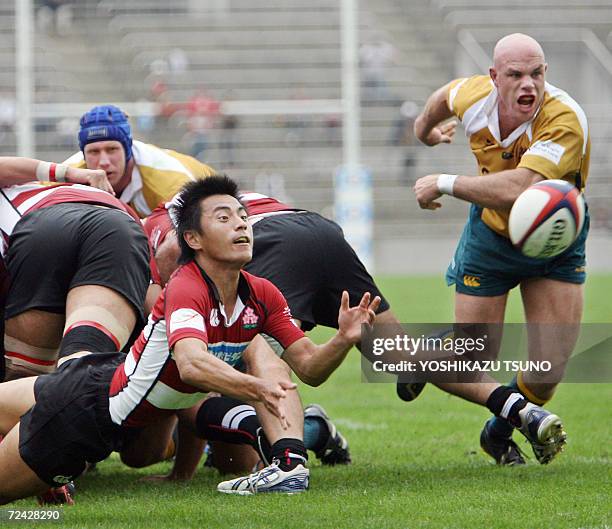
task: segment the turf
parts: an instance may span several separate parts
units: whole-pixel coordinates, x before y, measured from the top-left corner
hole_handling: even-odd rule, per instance
[[[164,528],[378,528],[575,528],[612,528],[612,475],[611,412],[612,384],[563,384],[549,407],[563,417],[570,438],[566,452],[548,466],[539,466],[532,457],[523,468],[500,468],[491,464],[478,447],[478,436],[488,412],[429,386],[418,400],[409,404],[398,401],[390,384],[366,384],[361,382],[359,356],[355,350],[322,388],[301,387],[304,402],[321,402],[350,441],[354,463],[348,467],[326,468],[311,458],[311,490],[306,494],[293,496],[261,495],[254,497],[230,497],[214,492],[219,476],[210,469],[201,469],[190,484],[152,484],[139,481],[142,476],[167,471],[167,463],[139,471],[126,469],[114,457],[100,465],[98,471],[79,480],[76,506],[63,509],[63,521],[46,523],[55,527]],[[402,321],[450,321],[452,317],[452,295],[439,278],[415,278],[383,277],[378,281]],[[612,322],[612,307],[608,299],[612,288],[612,276],[593,276],[587,283],[585,322]],[[508,316],[514,321],[521,321],[520,300],[511,299]],[[32,499],[14,503],[17,508],[33,507]],[[328,335],[326,331],[315,331],[314,338],[321,341]],[[518,444],[531,455],[530,447],[521,440]]]

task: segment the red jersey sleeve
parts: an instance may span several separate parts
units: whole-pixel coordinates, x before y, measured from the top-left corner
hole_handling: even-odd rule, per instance
[[[189,265],[181,268],[171,279],[166,287],[164,312],[166,323],[166,330],[169,347],[172,348],[180,339],[189,338],[196,338],[208,344],[208,339],[206,327],[206,322],[211,309],[210,302],[204,294],[206,290],[195,275],[191,271]]]
[[[152,281],[155,284],[162,285],[162,281],[155,257],[155,253],[166,237],[168,233],[174,229],[168,211],[162,203],[147,217],[142,222],[144,230],[148,238],[151,254],[150,264]]]
[[[280,343],[283,348],[286,349],[295,342],[305,336],[304,332],[293,322],[290,310],[284,297],[278,288],[270,282],[266,280],[262,280],[262,285],[264,294],[263,299],[267,313],[262,332],[270,336]]]

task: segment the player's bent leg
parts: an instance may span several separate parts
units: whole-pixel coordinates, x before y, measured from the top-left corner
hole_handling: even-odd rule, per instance
[[[242,474],[252,471],[261,460],[259,455],[253,447],[244,444],[242,445],[228,443],[221,441],[212,441],[210,444],[210,455],[211,459],[206,466],[211,466],[217,469],[220,474]]]
[[[38,377],[28,377],[7,382],[0,384],[0,435],[5,435],[19,422],[19,418],[31,408],[35,404],[34,389],[34,383]]]
[[[495,349],[488,351],[489,356],[496,356],[501,342],[501,325],[504,319],[508,293],[495,296],[475,296],[457,292],[455,299],[455,322],[460,323],[491,323],[496,327],[499,337],[496,344],[492,345]],[[508,465],[521,465],[525,463],[522,453],[517,444],[512,440],[513,427],[507,420],[499,416],[494,416],[486,422],[480,436],[480,445],[484,452],[493,458],[497,464]],[[455,383],[437,384],[443,390],[461,397],[477,404],[486,405],[489,398],[496,389],[500,387],[499,383],[487,375],[478,383],[459,384]]]
[[[269,451],[272,463],[259,471],[247,476],[220,483],[217,488],[218,492],[246,495],[261,492],[271,492],[294,493],[307,491],[309,483],[309,470],[305,467],[308,456],[303,440],[303,413],[299,396],[297,391],[288,391],[283,403],[285,409],[286,425],[278,418],[258,403],[253,403],[271,446]],[[281,380],[290,381],[289,367],[281,360],[261,337],[257,337],[248,347],[243,357],[249,373],[270,380]]]
[[[141,429],[122,449],[120,453],[120,459],[126,465],[133,468],[143,468],[167,459],[173,455],[174,449],[174,442],[172,439],[172,435],[177,423],[177,417],[173,415]]]
[[[6,373],[5,380],[12,380],[17,378],[33,376],[52,372],[55,368],[57,357],[57,350],[60,343],[65,315],[31,309],[6,320],[4,340]]]
[[[532,371],[521,373],[518,380],[519,388],[524,395],[536,404],[543,404],[552,398],[557,385],[562,379],[567,362],[573,351],[580,332],[579,328],[583,310],[583,285],[544,278],[536,278],[521,283],[521,291],[528,327],[529,360],[550,361],[553,368],[547,372]]]
[[[19,423],[17,423],[0,443],[0,504],[5,504],[18,499],[36,495],[41,493],[48,489],[49,485],[40,479],[23,460],[19,451]]]
[[[259,403],[253,403],[270,444],[274,444],[278,439],[287,438],[303,439],[303,410],[298,391],[288,391],[283,403],[287,420],[288,427],[284,428],[280,420]],[[243,356],[249,374],[268,380],[279,380],[291,382],[290,369],[288,365],[276,355],[267,343],[261,336],[257,336],[249,345]]]
[[[107,346],[112,351],[121,350],[127,342],[131,335],[137,320],[137,313],[131,302],[113,289],[97,285],[84,285],[73,288],[69,291],[66,302],[66,318],[64,332],[64,338],[61,348],[63,354],[66,347],[67,336],[70,331],[74,331],[80,327],[90,327],[103,333],[108,341]],[[79,350],[78,346],[70,346],[70,353]],[[99,352],[107,349],[92,348],[93,346],[89,344],[90,349]],[[103,335],[98,338],[104,340]],[[80,350],[89,350],[85,347]]]

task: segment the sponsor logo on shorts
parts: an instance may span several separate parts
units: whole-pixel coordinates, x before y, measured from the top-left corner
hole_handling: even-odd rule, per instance
[[[66,476],[58,475],[54,477],[53,476],[53,481],[57,483],[60,483],[65,484],[70,483],[73,479],[73,477],[71,476]]]
[[[475,276],[468,275],[464,275],[463,278],[463,282],[465,286],[472,287],[479,287],[480,285],[480,278],[479,278]]]
[[[258,322],[258,316],[251,307],[247,307],[242,318],[243,328],[247,329],[251,329],[256,327]]]

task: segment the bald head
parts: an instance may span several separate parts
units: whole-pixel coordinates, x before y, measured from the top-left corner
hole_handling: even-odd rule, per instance
[[[516,33],[503,37],[496,45],[494,51],[494,64],[490,71],[490,75],[497,89],[500,125],[507,133],[519,125],[533,118],[544,98],[546,82],[545,77],[547,66],[541,46],[535,39],[524,34]]]
[[[539,43],[534,39],[527,35],[519,33],[515,33],[506,36],[498,41],[494,49],[493,59],[494,67],[498,69],[508,62],[531,60],[539,59],[543,64],[545,61],[544,52]]]

